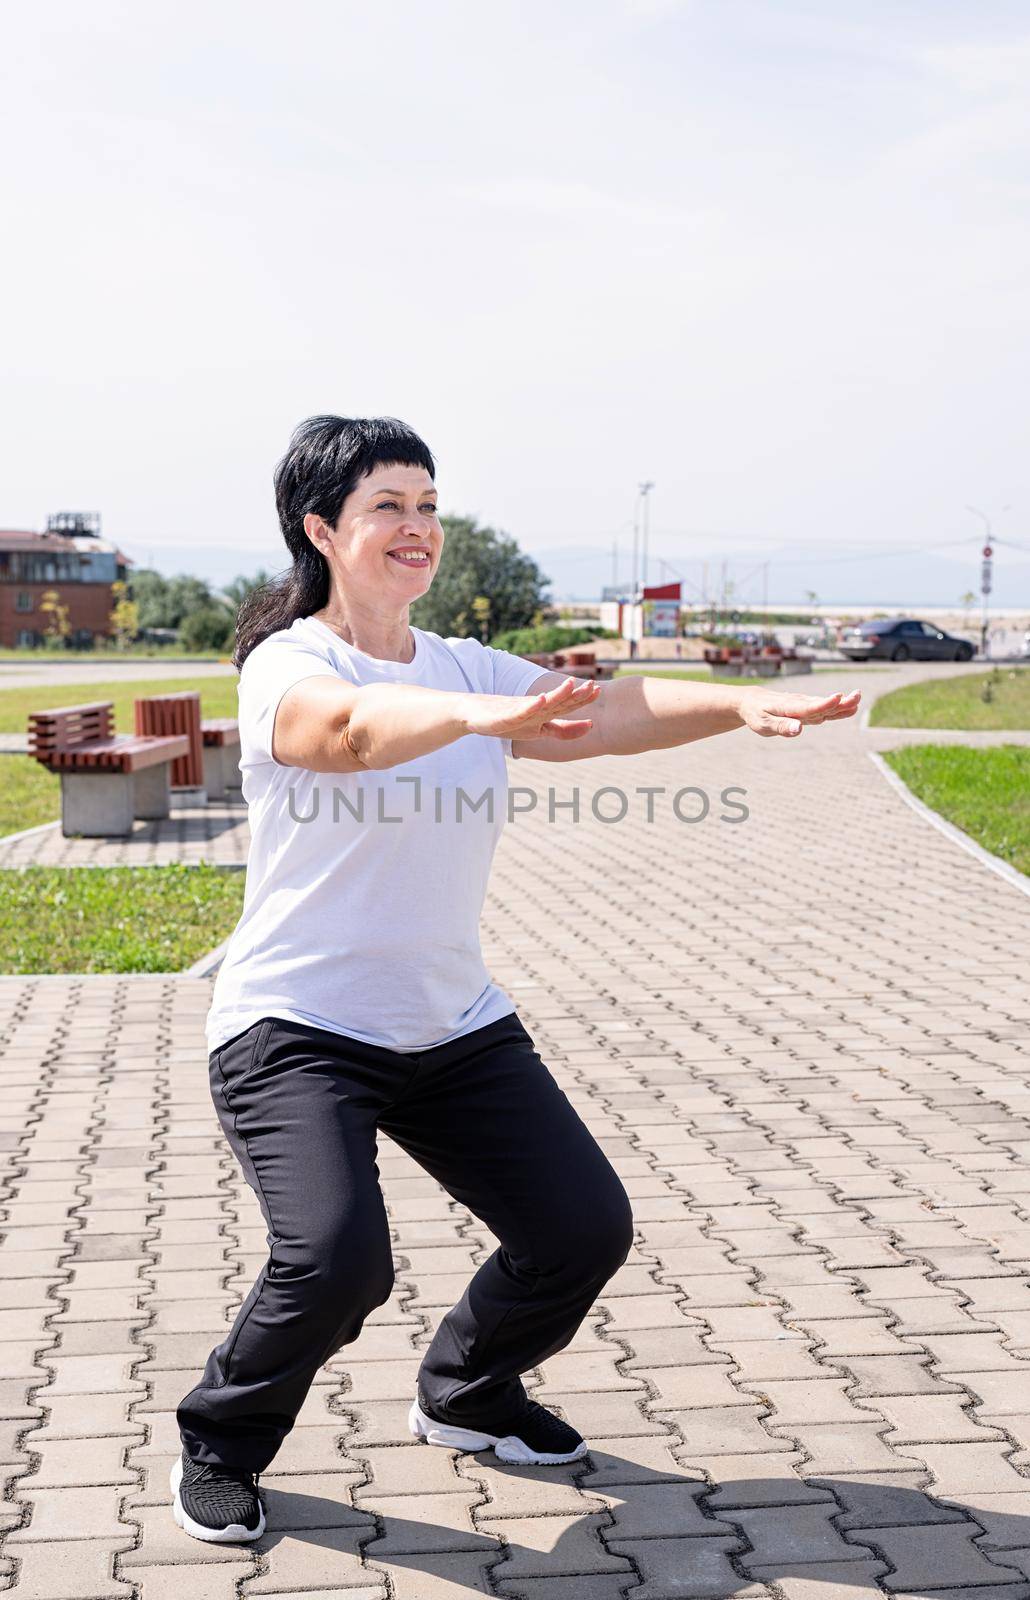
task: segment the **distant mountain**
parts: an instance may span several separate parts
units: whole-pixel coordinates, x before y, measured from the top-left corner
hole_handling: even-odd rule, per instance
[[[979,595],[980,567],[976,543],[960,558],[920,554],[893,555],[887,549],[846,560],[834,555],[831,547],[809,548],[800,545],[780,550],[775,557],[759,546],[750,550],[734,544],[731,558],[725,549],[661,550],[650,554],[649,581],[655,583],[683,578],[683,599],[700,599],[703,563],[707,560],[709,599],[719,587],[724,558],[737,604],[760,603],[764,596],[761,564],[768,561],[768,603],[802,606],[807,591],[813,591],[822,604],[864,604],[909,610],[924,606],[955,606],[968,589]],[[192,573],[218,588],[241,574],[251,575],[262,567],[273,574],[289,565],[285,550],[274,542],[245,551],[232,546],[143,543],[120,539],[119,545],[140,566],[153,566],[166,575]],[[528,550],[548,579],[554,600],[597,600],[602,587],[612,582],[611,547],[559,545]],[[1030,609],[1030,555],[1000,546],[996,550],[992,604]],[[629,550],[620,550],[619,580],[629,577]]]
[[[760,548],[745,551],[735,544],[731,558],[724,549],[699,550],[686,557],[682,550],[650,552],[649,583],[683,580],[683,599],[701,599],[704,562],[708,562],[708,597],[717,596],[724,559],[736,604],[761,603],[792,605],[803,602],[807,591],[815,592],[821,604],[866,604],[896,608],[956,605],[967,589],[975,592],[979,601],[980,557],[974,542],[960,559],[926,554],[895,555],[886,549],[846,560],[834,556],[831,549],[798,546],[780,550],[775,557]],[[554,600],[594,600],[612,580],[612,551],[599,546],[554,546],[528,551],[548,578]],[[1030,609],[1030,555],[998,546],[994,562],[992,604]],[[619,581],[629,578],[629,551],[620,551]],[[767,596],[763,586],[762,564],[768,562]]]
[[[290,565],[290,559],[281,542],[248,550],[211,543],[203,545],[163,544],[156,541],[141,543],[129,539],[119,541],[120,548],[132,559],[137,568],[152,568],[167,577],[185,574],[202,579],[216,589],[241,575],[250,576],[262,568],[272,574],[282,571]]]

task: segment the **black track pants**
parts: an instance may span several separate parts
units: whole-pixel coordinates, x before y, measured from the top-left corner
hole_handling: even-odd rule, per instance
[[[544,1065],[515,1013],[448,1043],[403,1054],[289,1021],[266,1018],[210,1055],[212,1093],[223,1130],[262,1206],[271,1252],[225,1340],[211,1353],[200,1381],[176,1412],[185,1447],[193,1458],[255,1473],[266,1469],[289,1431],[320,1365],[358,1335],[367,1313],[387,1300],[393,1284],[392,1245],[376,1165],[376,1131],[380,1128],[494,1232],[501,1245],[476,1272],[461,1300],[444,1318],[421,1364],[420,1380],[432,1408],[454,1423],[490,1427],[516,1416],[527,1404],[520,1375],[568,1344],[594,1299],[628,1254],[633,1228],[627,1194],[609,1162]]]

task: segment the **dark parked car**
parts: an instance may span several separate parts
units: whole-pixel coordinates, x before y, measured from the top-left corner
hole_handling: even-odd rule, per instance
[[[842,629],[838,641],[838,649],[851,660],[886,659],[893,661],[916,660],[937,660],[968,661],[975,655],[975,646],[968,641],[946,633],[930,624],[919,620],[880,619],[868,621]]]

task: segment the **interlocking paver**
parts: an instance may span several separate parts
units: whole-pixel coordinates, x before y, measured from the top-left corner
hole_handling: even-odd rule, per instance
[[[134,1436],[44,1441],[28,1439],[26,1443],[38,1459],[37,1464],[20,1481],[18,1487],[21,1495],[29,1496],[38,1488],[52,1489],[107,1484],[135,1486],[138,1474],[123,1465],[126,1450],[138,1442]]]
[[[125,1542],[91,1539],[19,1546],[17,1553],[18,1566],[12,1591],[20,1600],[132,1600],[133,1591],[130,1582],[114,1577],[113,1566],[116,1553],[127,1546]]]
[[[643,1577],[643,1585],[632,1590],[633,1600],[671,1600],[675,1597],[689,1597],[693,1600],[718,1600],[722,1597],[770,1595],[771,1591],[758,1584],[751,1584],[741,1579],[730,1558],[742,1548],[741,1539],[670,1537],[611,1542],[612,1549],[632,1561]]]
[[[893,1592],[908,1592],[945,1587],[955,1588],[1020,1582],[1025,1577],[1020,1568],[1007,1565],[1004,1553],[988,1556],[974,1542],[980,1531],[976,1523],[962,1522],[923,1527],[883,1528],[868,1531],[878,1550],[891,1562],[893,1570],[882,1579],[884,1587]],[[861,1540],[864,1530],[856,1529],[850,1537]]]
[[[240,1582],[253,1571],[253,1563],[249,1561],[239,1564],[222,1563],[188,1570],[188,1578],[181,1565],[134,1567],[131,1573],[131,1580],[139,1585],[147,1600],[183,1600],[184,1590],[188,1587],[188,1600],[236,1600]],[[373,1591],[366,1600],[380,1600],[379,1592]],[[349,1600],[357,1600],[357,1592],[351,1590]]]
[[[336,1590],[360,1590],[368,1588],[370,1574],[361,1557],[361,1546],[368,1541],[369,1528],[329,1528],[282,1535],[266,1535],[259,1544],[267,1569],[263,1574],[245,1580],[240,1592],[244,1595],[275,1595],[281,1592],[307,1591],[315,1589]]]
[[[751,1549],[740,1555],[741,1564],[747,1569],[781,1564],[857,1561],[868,1559],[870,1551],[859,1542],[860,1534],[846,1540],[832,1521],[837,1508],[832,1502],[795,1507],[789,1516],[784,1516],[780,1508],[740,1509],[733,1512],[731,1521],[747,1535]]]
[[[19,1493],[16,1499],[31,1506],[31,1521],[8,1535],[7,1545],[12,1551],[18,1544],[108,1537],[117,1538],[122,1529],[118,1514],[120,1491],[114,1487],[86,1487],[44,1488],[34,1484],[25,1486],[24,1493]]]
[[[673,1527],[682,1536],[732,1536],[735,1530],[728,1520],[706,1515],[699,1505],[708,1488],[703,1482],[693,1483],[682,1479],[678,1482],[612,1486],[599,1495],[610,1511],[612,1532],[606,1539],[660,1538]],[[734,1515],[733,1523],[740,1520]]]
[[[483,1518],[478,1524],[481,1533],[506,1540],[506,1561],[493,1574],[495,1582],[510,1584],[517,1579],[540,1577],[552,1578],[563,1573],[570,1576],[611,1573],[632,1573],[631,1563],[605,1546],[597,1534],[609,1525],[605,1514],[588,1513],[584,1515],[552,1515],[495,1521]]]
[[[730,770],[753,800],[747,830],[689,829],[659,811],[653,824],[551,826],[537,814],[509,828],[498,855],[484,930],[488,963],[516,1000],[544,1058],[620,1173],[634,1202],[638,1245],[575,1340],[528,1382],[591,1436],[591,1457],[566,1469],[536,1472],[412,1444],[405,1422],[415,1370],[436,1320],[495,1241],[388,1140],[380,1160],[400,1283],[355,1344],[331,1358],[268,1475],[270,1529],[255,1551],[197,1546],[174,1527],[167,1504],[167,1469],[178,1442],[173,1408],[230,1322],[268,1243],[258,1206],[223,1145],[208,1096],[202,1034],[211,981],[161,976],[0,980],[0,1135],[11,1175],[0,1218],[0,1462],[7,1472],[13,1594],[48,1600],[168,1600],[345,1593],[367,1600],[449,1600],[471,1592],[533,1600],[640,1600],[778,1593],[782,1600],[836,1600],[874,1589],[987,1600],[1030,1596],[1030,1317],[1030,1109],[1025,900],[904,808],[863,755],[868,736],[848,724],[786,750],[744,734],[637,759],[634,782],[723,784]],[[625,782],[622,762],[547,769],[524,762],[517,781],[545,787]],[[160,841],[134,836],[131,849],[196,858],[213,845],[173,820]],[[822,826],[846,789],[851,828],[846,872]],[[930,930],[957,904],[970,936],[958,951]],[[246,839],[239,807],[216,847],[231,855]]]

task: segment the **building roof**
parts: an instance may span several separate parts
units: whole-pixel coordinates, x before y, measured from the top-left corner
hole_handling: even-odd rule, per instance
[[[87,558],[97,552],[114,554],[119,563],[129,566],[136,564],[109,541],[94,536],[73,535],[27,530],[0,530],[0,552],[32,551],[62,553],[77,552]]]
[[[0,549],[15,551],[27,548],[45,549],[64,551],[74,547],[70,538],[62,535],[16,530],[0,530]]]

